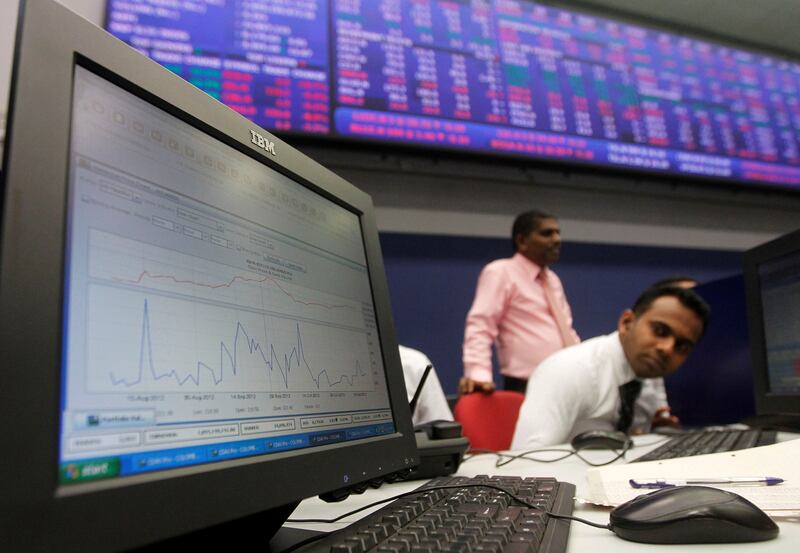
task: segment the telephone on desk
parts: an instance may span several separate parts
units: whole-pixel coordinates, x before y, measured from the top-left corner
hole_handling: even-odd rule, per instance
[[[420,465],[401,475],[398,479],[405,480],[424,479],[450,475],[457,471],[464,454],[470,445],[468,439],[462,435],[462,426],[458,422],[443,420],[435,420],[414,426],[417,449],[420,457]],[[413,416],[423,387],[434,366],[428,364],[425,369],[409,405],[410,410]]]
[[[464,454],[470,445],[468,439],[462,435],[462,428],[460,423],[452,421],[436,420],[415,426],[415,434],[417,447],[420,458],[420,465],[410,470],[403,480],[423,479],[449,475],[457,471]]]

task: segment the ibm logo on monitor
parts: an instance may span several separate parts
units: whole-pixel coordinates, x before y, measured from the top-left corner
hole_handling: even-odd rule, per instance
[[[251,130],[251,142],[260,148],[264,150],[274,156],[277,156],[274,146],[274,142],[267,139],[256,131]]]

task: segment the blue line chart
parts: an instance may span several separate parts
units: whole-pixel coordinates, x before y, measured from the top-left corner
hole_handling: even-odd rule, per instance
[[[303,344],[299,323],[296,324],[296,342],[287,353],[279,354],[273,344],[263,345],[256,339],[251,337],[240,321],[236,322],[236,328],[230,347],[221,339],[220,344],[219,369],[197,360],[195,370],[181,377],[176,369],[160,370],[156,367],[153,357],[148,299],[144,298],[139,350],[138,373],[134,379],[118,378],[111,372],[110,376],[112,385],[129,388],[142,384],[149,375],[154,381],[172,380],[180,386],[192,383],[196,386],[201,385],[201,374],[209,374],[215,387],[225,380],[226,359],[231,373],[230,377],[235,377],[239,366],[238,351],[241,341],[246,344],[249,354],[259,356],[271,383],[271,375],[277,371],[284,387],[283,391],[289,390],[290,379],[295,371],[305,371],[318,390],[324,385],[333,388],[342,385],[355,386],[356,380],[367,376],[356,359],[353,374],[332,377],[326,369],[319,370],[313,369],[305,359]]]

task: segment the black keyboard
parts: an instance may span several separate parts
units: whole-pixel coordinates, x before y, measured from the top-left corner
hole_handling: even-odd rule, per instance
[[[499,476],[478,476],[474,477],[445,477],[433,479],[416,490],[421,493],[396,500],[345,529],[332,534],[304,551],[327,551],[331,553],[359,553],[369,551],[385,553],[426,553],[449,552],[485,553],[540,553],[565,551],[569,532],[569,521],[548,516],[542,510],[561,515],[572,515],[575,486],[552,478],[530,478]],[[501,487],[541,509],[535,509],[521,505],[502,492],[488,487],[476,487],[477,483]],[[448,490],[430,490],[436,486],[458,486]]]
[[[663,445],[648,453],[631,461],[632,462],[661,460],[712,453],[724,452],[745,449],[758,446],[774,444],[776,440],[776,432],[756,429],[748,430],[719,430],[695,431],[676,436]]]

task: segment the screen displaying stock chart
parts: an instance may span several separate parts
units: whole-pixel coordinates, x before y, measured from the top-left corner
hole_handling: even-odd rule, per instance
[[[61,480],[68,484],[88,478],[107,478],[318,446],[388,434],[394,430],[360,216],[80,66],[76,70],[73,104],[64,312],[65,316],[62,382]]]
[[[526,157],[571,163],[800,188],[800,62],[522,0],[198,0],[190,2],[108,0],[107,29],[115,35],[263,127],[277,131]]]

